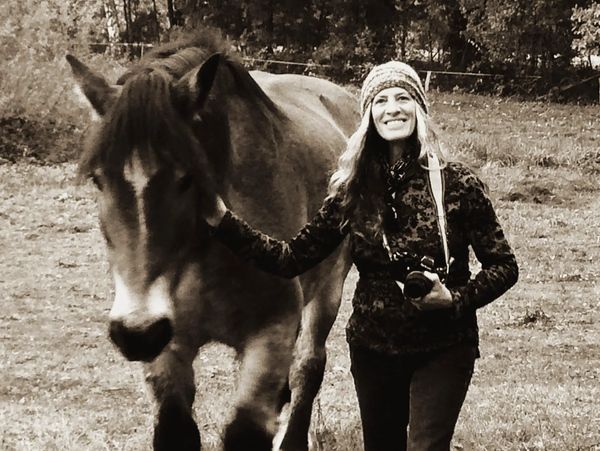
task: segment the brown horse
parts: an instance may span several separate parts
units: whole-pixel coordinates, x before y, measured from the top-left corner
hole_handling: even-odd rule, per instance
[[[347,91],[325,80],[295,75],[275,75],[263,72],[248,72],[225,48],[223,40],[205,32],[186,41],[167,45],[149,54],[112,85],[72,56],[66,56],[78,83],[101,119],[81,156],[80,173],[91,178],[97,186],[101,230],[105,238],[115,286],[115,299],[110,315],[110,338],[127,359],[145,361],[145,376],[157,405],[153,447],[162,450],[199,450],[201,437],[192,415],[195,387],[192,363],[200,347],[212,340],[233,346],[242,360],[233,416],[223,435],[226,450],[270,450],[282,405],[289,400],[289,418],[282,435],[281,450],[307,450],[312,404],[321,384],[325,365],[325,341],[337,313],[349,261],[345,245],[310,272],[290,281],[274,277],[245,264],[213,238],[201,215],[199,198],[218,191],[229,206],[256,227],[276,237],[290,239],[317,210],[325,196],[328,176],[358,120],[357,101]]]

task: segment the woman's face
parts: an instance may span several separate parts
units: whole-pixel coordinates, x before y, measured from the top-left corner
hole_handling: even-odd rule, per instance
[[[377,94],[373,99],[371,111],[374,124],[377,131],[381,137],[387,141],[396,141],[406,139],[412,135],[416,126],[416,103],[412,96],[404,89],[399,87],[393,87],[384,89]]]

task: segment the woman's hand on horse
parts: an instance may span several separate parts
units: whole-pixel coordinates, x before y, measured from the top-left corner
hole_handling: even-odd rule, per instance
[[[227,207],[222,199],[219,195],[216,195],[216,199],[214,205],[214,207],[211,212],[206,212],[204,215],[207,222],[210,226],[214,227],[218,227],[223,218],[227,211]]]
[[[430,279],[433,283],[433,287],[429,293],[421,298],[411,301],[416,308],[422,311],[448,308],[452,306],[452,296],[448,288],[440,281],[439,276],[435,273],[424,271],[424,275]]]

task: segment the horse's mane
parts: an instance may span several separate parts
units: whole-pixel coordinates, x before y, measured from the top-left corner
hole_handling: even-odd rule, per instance
[[[142,72],[150,70],[161,70],[170,75],[175,80],[179,79],[189,71],[200,64],[213,53],[220,53],[230,58],[235,58],[230,49],[230,45],[217,31],[210,29],[206,29],[185,37],[173,42],[167,43],[147,53],[141,60],[118,79],[117,84],[125,84],[128,80]]]
[[[234,83],[241,94],[273,111],[277,110],[274,104],[258,86],[229,49],[227,42],[216,32],[207,30],[176,42],[166,44],[150,52],[138,63],[120,77],[116,83],[123,86],[120,95],[96,132],[88,143],[80,161],[79,171],[84,177],[98,170],[120,172],[135,150],[144,165],[156,157],[160,161],[202,172],[206,170],[206,155],[200,150],[198,141],[185,121],[174,100],[173,85],[191,70],[199,66],[212,54],[220,53],[234,69]]]

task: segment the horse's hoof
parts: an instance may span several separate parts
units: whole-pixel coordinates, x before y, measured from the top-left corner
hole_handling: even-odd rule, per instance
[[[164,403],[159,412],[158,422],[154,432],[153,449],[156,451],[197,451],[201,449],[201,440],[198,428],[192,417],[185,411],[175,403]]]
[[[273,435],[266,430],[263,426],[258,424],[254,421],[251,413],[243,410],[238,410],[237,414],[232,422],[227,428],[224,437],[224,451],[271,451],[273,443]]]

